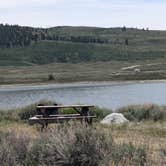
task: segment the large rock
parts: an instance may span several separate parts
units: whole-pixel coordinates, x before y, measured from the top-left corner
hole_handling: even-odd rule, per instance
[[[114,113],[110,114],[104,118],[101,122],[103,124],[119,124],[129,122],[124,116],[123,114],[119,113]]]

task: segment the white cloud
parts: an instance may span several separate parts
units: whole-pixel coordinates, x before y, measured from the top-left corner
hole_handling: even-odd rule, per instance
[[[0,0],[0,22],[12,24],[16,24],[36,26],[45,26],[68,25],[76,25],[99,26],[103,26],[107,27],[116,26],[123,26],[123,25],[135,27],[149,27],[155,29],[166,29],[166,26],[164,22],[166,13],[166,1],[162,0],[115,0],[3,0],[5,1]]]
[[[11,8],[13,7],[26,6],[24,7],[28,6],[39,5],[54,4],[66,1],[64,0],[3,0],[5,1],[1,0],[0,1],[0,8]]]

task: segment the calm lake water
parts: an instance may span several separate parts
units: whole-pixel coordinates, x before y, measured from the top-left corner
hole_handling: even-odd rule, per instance
[[[163,105],[166,105],[166,82],[152,82],[130,83],[113,83],[84,83],[62,84],[52,84],[48,85],[30,86],[8,86],[0,87],[0,109],[8,109],[22,107],[39,101],[44,99],[49,100],[63,104],[90,104],[98,106],[102,108],[106,108],[115,110],[120,107],[125,106],[132,104],[138,104],[151,103]]]

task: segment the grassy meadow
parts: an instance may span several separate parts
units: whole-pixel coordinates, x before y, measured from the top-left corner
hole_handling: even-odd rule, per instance
[[[156,60],[132,61],[120,61],[98,62],[78,63],[74,64],[68,63],[52,63],[48,65],[21,66],[8,66],[0,67],[0,84],[14,84],[43,83],[73,82],[90,81],[113,81],[136,80],[147,80],[166,79],[166,62],[161,59]],[[137,69],[141,70],[138,72],[134,71]]]
[[[131,165],[150,165],[157,165],[161,166],[166,164],[166,112],[164,106],[150,105],[135,105],[122,108],[116,111],[124,114],[126,118],[130,119],[129,123],[118,125],[103,125],[99,123],[101,119],[111,112],[111,110],[106,110],[95,108],[93,112],[97,115],[97,119],[93,124],[93,126],[86,126],[76,122],[71,122],[64,124],[52,124],[41,133],[39,125],[33,126],[28,126],[28,118],[34,115],[36,111],[34,111],[36,104],[18,110],[0,111],[0,160],[2,165],[9,166],[12,164],[17,165],[26,165],[35,166],[39,165],[76,166],[80,165],[85,166],[101,166],[122,165],[126,166]],[[70,110],[63,110],[64,113],[73,112]]]

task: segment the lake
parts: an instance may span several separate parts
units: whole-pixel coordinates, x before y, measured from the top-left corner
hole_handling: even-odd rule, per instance
[[[133,104],[137,104],[152,103],[162,105],[166,105],[166,82],[160,82],[156,81],[157,82],[110,82],[80,83],[58,84],[52,84],[35,86],[31,85],[27,86],[0,86],[0,110],[5,109],[18,108],[37,102],[41,100],[50,100],[58,103],[65,104],[90,104],[95,105],[102,108],[112,109],[114,110],[120,107],[129,105]]]

